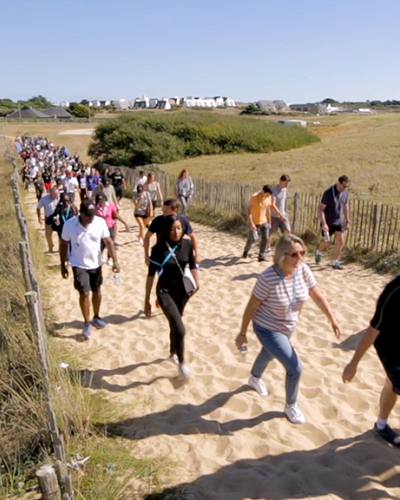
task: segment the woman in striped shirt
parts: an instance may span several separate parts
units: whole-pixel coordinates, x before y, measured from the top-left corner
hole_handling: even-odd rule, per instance
[[[259,276],[248,304],[244,313],[240,333],[236,339],[237,348],[247,343],[246,333],[249,322],[252,318],[254,330],[262,345],[262,349],[253,366],[248,384],[262,396],[267,396],[268,392],[261,377],[269,362],[275,358],[282,363],[286,370],[286,402],[284,412],[288,419],[293,423],[305,423],[305,418],[296,403],[298,389],[302,368],[301,363],[290,342],[290,338],[298,321],[300,312],[309,295],[319,308],[328,317],[337,338],[340,338],[340,328],[325,298],[322,294],[310,269],[302,261],[306,248],[304,242],[299,238],[290,234],[285,234],[277,243],[274,258],[274,265],[270,267]]]

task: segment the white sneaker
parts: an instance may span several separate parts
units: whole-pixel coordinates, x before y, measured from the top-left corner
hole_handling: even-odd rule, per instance
[[[186,379],[188,378],[190,374],[190,370],[188,366],[184,363],[181,363],[179,366],[179,372],[180,376],[184,379]]]
[[[107,263],[109,266],[113,266],[113,260],[111,259],[110,258],[107,262]]]
[[[144,245],[144,243],[143,238],[139,237],[139,244]]]
[[[268,396],[268,392],[264,383],[262,379],[260,378],[255,377],[251,375],[248,381],[248,385],[252,388],[257,391],[259,395],[264,397]]]
[[[179,360],[177,354],[172,354],[169,359],[176,365],[179,365]]]
[[[293,404],[289,405],[286,404],[284,410],[285,415],[286,415],[290,422],[294,423],[295,424],[301,424],[306,422],[306,418],[298,407],[297,404]]]
[[[271,247],[267,247],[269,248],[266,248],[265,253],[271,253],[272,251]]]

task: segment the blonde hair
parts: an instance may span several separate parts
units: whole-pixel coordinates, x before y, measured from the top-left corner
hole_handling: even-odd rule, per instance
[[[277,244],[275,250],[274,259],[274,265],[280,268],[282,268],[283,263],[287,253],[289,253],[291,249],[294,244],[300,244],[305,252],[307,248],[302,239],[292,234],[284,234],[279,240]]]

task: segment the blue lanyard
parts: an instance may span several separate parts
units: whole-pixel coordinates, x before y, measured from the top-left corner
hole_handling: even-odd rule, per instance
[[[61,216],[64,223],[66,222],[67,219],[68,221],[68,217],[70,210],[71,206],[69,204],[65,218],[61,209]]]
[[[160,264],[150,259],[150,262],[160,267],[159,271],[158,269],[158,274],[161,275],[163,270],[164,265],[165,265],[175,252],[178,247],[178,245],[177,245],[172,249],[171,249],[167,255],[162,263],[163,264]]]
[[[283,283],[284,289],[287,296],[289,300],[289,309],[293,311],[296,299],[296,271],[293,272],[293,295],[291,300],[288,291],[286,287],[285,280],[281,269],[278,269],[278,274]]]

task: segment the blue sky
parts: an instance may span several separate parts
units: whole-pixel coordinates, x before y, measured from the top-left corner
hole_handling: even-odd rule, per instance
[[[151,97],[227,95],[239,101],[254,101],[260,99],[282,99],[289,103],[321,100],[328,97],[343,101],[375,99],[400,99],[400,41],[399,34],[400,0],[336,0],[332,2],[325,0],[50,0],[0,0],[2,27],[0,34],[0,98],[25,99],[40,93],[53,101],[65,100],[134,98],[145,94]]]

